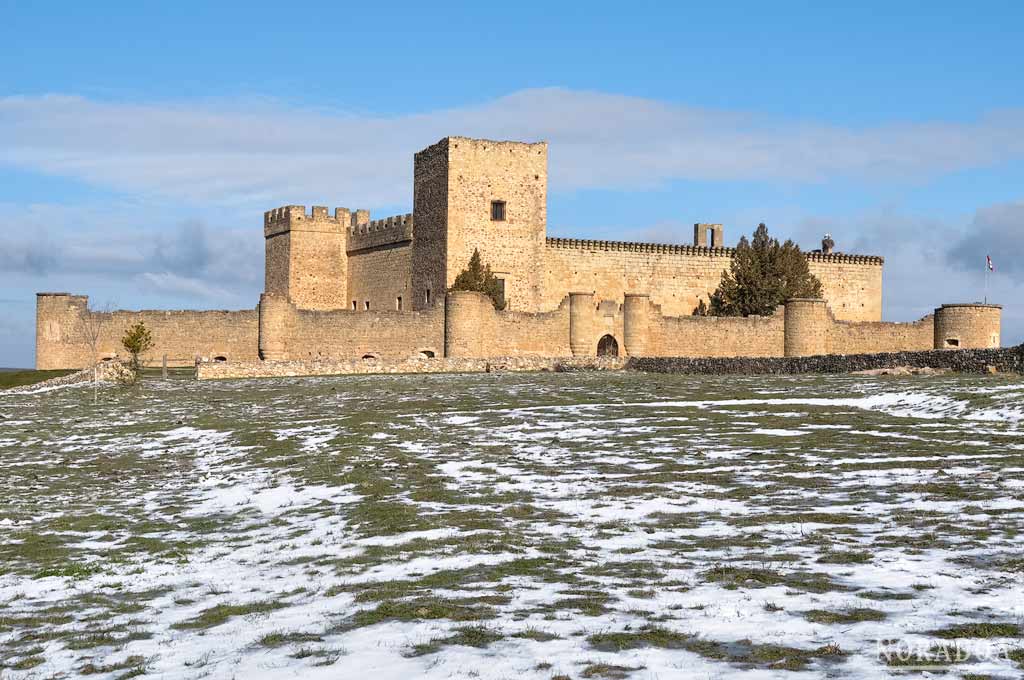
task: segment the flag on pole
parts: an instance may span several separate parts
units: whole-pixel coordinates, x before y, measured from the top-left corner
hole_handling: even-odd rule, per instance
[[[987,264],[987,268],[989,272],[994,271],[994,265],[992,261],[990,256],[986,255]]]

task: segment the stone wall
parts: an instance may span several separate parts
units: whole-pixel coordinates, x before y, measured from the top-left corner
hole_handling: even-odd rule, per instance
[[[829,355],[775,358],[659,358],[651,357],[629,358],[626,369],[656,373],[704,374],[711,375],[755,375],[762,374],[847,373],[859,371],[905,367],[947,369],[960,372],[973,373],[1005,372],[1024,373],[1024,344],[1013,348],[991,349],[975,349],[954,351],[938,350],[847,355]]]
[[[410,241],[388,245],[383,245],[349,252],[348,270],[349,276],[348,290],[349,308],[366,312],[368,302],[370,311],[398,310],[398,298],[401,298],[401,309],[407,310],[413,309],[412,290],[412,268],[411,263],[412,249]]]
[[[200,380],[371,374],[543,371],[563,372],[601,370],[628,370],[642,372],[718,375],[801,374],[824,374],[907,367],[948,369],[960,372],[975,373],[1003,372],[1024,373],[1024,344],[1013,348],[949,351],[939,350],[853,355],[835,355],[783,358],[750,357],[742,358],[674,358],[638,357],[624,358],[582,357],[545,358],[541,357],[452,358],[439,359],[411,358],[397,361],[361,360],[336,360],[268,362],[263,361],[204,364],[197,366],[197,376]]]
[[[656,323],[652,324],[648,356],[713,356],[718,357],[741,356],[782,356],[784,349],[784,314],[780,307],[774,315],[765,317],[656,317]]]
[[[446,138],[414,155],[414,193],[413,197],[414,237],[412,244],[412,261],[416,264],[411,273],[413,309],[424,309],[443,304],[444,292],[448,288],[447,275],[448,268],[447,245],[449,168],[448,149],[450,141]]]
[[[917,321],[911,322],[860,322],[838,321],[832,319],[828,338],[827,353],[852,354],[927,350],[934,348],[933,341],[934,316],[930,314]]]
[[[882,321],[883,272],[883,258],[874,256],[849,255],[840,253],[825,254],[810,251],[807,255],[809,271],[822,282],[822,296],[829,304],[835,318],[848,321]]]
[[[95,366],[88,366],[74,373],[56,377],[27,385],[7,389],[0,391],[2,395],[21,394],[49,390],[54,388],[96,382],[117,382],[121,376],[130,375],[129,363],[116,361],[98,362]]]
[[[374,359],[266,362],[261,361],[233,363],[203,364],[197,366],[197,378],[201,380],[343,375],[360,374],[451,373],[532,372],[560,372],[614,370],[621,370],[625,364],[624,359],[590,357],[586,358],[566,357],[559,358],[531,357],[519,357],[479,358],[411,358],[395,361],[379,361]]]
[[[431,353],[437,357],[442,356],[444,344],[444,311],[442,306],[416,312],[400,312],[393,310],[354,311],[350,310],[302,310],[282,297],[265,294],[261,297],[259,349],[263,358],[277,361],[358,359],[366,356],[397,361],[422,353]]]
[[[482,358],[498,356],[537,356],[562,357],[570,355],[569,338],[569,304],[567,299],[555,311],[546,313],[530,313],[511,311],[496,311],[489,297],[480,293],[468,291],[455,291],[448,294],[445,304],[444,356],[455,358]]]
[[[917,322],[904,323],[836,321],[824,300],[794,299],[768,317],[716,317],[668,316],[645,294],[627,294],[621,303],[597,299],[592,292],[571,292],[550,312],[496,311],[487,295],[459,290],[448,294],[444,305],[416,311],[397,311],[390,295],[368,309],[320,310],[302,310],[282,294],[264,293],[257,312],[118,312],[94,316],[104,324],[99,357],[124,355],[119,339],[128,326],[140,319],[152,330],[157,346],[144,357],[153,364],[168,353],[171,365],[191,365],[196,356],[231,361],[260,358],[271,360],[359,359],[365,356],[398,360],[421,355],[458,358],[594,356],[605,350],[616,356],[763,357],[804,356],[926,350],[955,336],[961,348],[985,347],[999,339],[999,307],[988,305],[947,305]],[[90,359],[89,347],[80,336],[82,314],[87,314],[87,297],[62,294],[39,294],[37,316],[37,368],[72,368],[86,365]],[[941,331],[934,330],[937,317],[944,319]],[[380,256],[389,251],[373,251],[367,256]]]
[[[621,300],[628,292],[645,292],[666,316],[690,316],[701,299],[707,302],[719,283],[723,272],[729,268],[734,249],[697,246],[547,238],[544,254],[543,292],[540,309],[552,309],[568,291],[593,291],[598,300]],[[822,282],[824,296],[838,319],[856,321],[879,321],[881,317],[883,260],[879,257],[836,254],[807,253],[809,268]]]
[[[198,356],[208,358],[223,357],[228,360],[254,360],[258,358],[258,313],[254,310],[232,311],[172,311],[160,310],[97,312],[88,311],[88,296],[74,296],[63,293],[39,293],[37,297],[36,368],[41,370],[79,368],[92,364],[91,350],[83,332],[83,316],[90,315],[97,321],[99,329],[99,358],[123,358],[127,356],[120,342],[125,330],[138,321],[144,322],[152,334],[155,347],[141,357],[147,365],[161,366],[163,356],[167,354],[169,366],[192,366]]]

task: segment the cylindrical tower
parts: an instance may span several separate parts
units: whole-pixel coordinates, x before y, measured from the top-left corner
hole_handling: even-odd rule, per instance
[[[957,349],[998,348],[1000,344],[1001,322],[1001,305],[976,303],[966,304],[945,304],[934,310],[934,349]]]
[[[594,318],[596,313],[593,292],[569,292],[570,308],[569,312],[570,318],[569,337],[572,356],[596,356],[596,347],[594,335]]]
[[[289,336],[289,321],[292,309],[286,295],[279,293],[264,293],[260,295],[259,314],[259,334],[258,343],[259,355],[262,360],[275,361],[287,360],[288,356],[287,351]]]
[[[482,293],[471,291],[451,291],[445,297],[445,319],[444,323],[445,335],[445,357],[462,358],[486,358],[485,348],[488,342],[488,336],[492,325],[487,315],[493,316],[494,308],[490,298]]]
[[[649,348],[649,316],[650,312],[649,295],[641,293],[626,293],[624,297],[623,314],[623,336],[625,351],[628,356],[646,356]]]
[[[784,354],[788,357],[822,355],[828,353],[828,338],[829,324],[828,309],[825,300],[812,298],[796,298],[785,301]]]

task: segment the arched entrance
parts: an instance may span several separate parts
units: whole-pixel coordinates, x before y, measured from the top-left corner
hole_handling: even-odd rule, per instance
[[[597,349],[597,355],[599,356],[618,357],[618,343],[612,335],[605,335],[599,339]]]

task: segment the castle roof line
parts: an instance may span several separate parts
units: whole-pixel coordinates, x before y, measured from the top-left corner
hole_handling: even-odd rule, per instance
[[[546,242],[547,247],[558,248],[615,251],[625,251],[657,254],[661,253],[716,257],[732,257],[736,249],[732,247],[722,247],[716,248],[683,244],[666,244],[658,243],[547,237]],[[885,259],[880,256],[840,253],[827,254],[814,251],[804,251],[808,261],[817,262],[863,264],[883,265]]]

